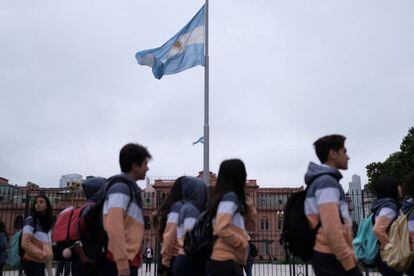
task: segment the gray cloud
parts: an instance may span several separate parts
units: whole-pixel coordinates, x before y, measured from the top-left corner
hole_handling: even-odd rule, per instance
[[[414,112],[409,103],[413,102],[414,74],[413,4],[408,1],[308,1],[288,2],[235,0],[222,2],[212,2],[210,8],[210,43],[211,79],[210,86],[211,170],[216,171],[224,158],[241,157],[246,163],[249,177],[257,179],[261,186],[301,186],[308,161],[316,161],[311,143],[322,135],[334,132],[346,134],[351,158],[349,170],[344,173],[346,183],[354,173],[360,174],[366,182],[365,167],[368,162],[383,160],[398,147],[401,140],[413,124]],[[66,2],[44,1],[40,2],[4,1],[0,3],[0,125],[0,175],[20,185],[30,180],[45,186],[56,186],[61,175],[76,172],[84,175],[93,174],[107,176],[118,172],[117,155],[122,145],[132,140],[147,145],[154,157],[150,165],[152,176],[195,174],[202,169],[202,146],[190,144],[203,134],[203,69],[198,67],[173,76],[165,76],[160,82],[152,77],[151,70],[137,65],[134,58],[136,51],[160,46],[183,26],[202,5],[202,1],[111,1],[75,1]]]

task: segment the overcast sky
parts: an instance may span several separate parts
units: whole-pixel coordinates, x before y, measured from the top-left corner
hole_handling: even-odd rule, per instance
[[[317,161],[311,145],[318,137],[333,133],[345,134],[351,159],[342,183],[347,187],[353,173],[361,175],[363,184],[367,182],[365,166],[372,161],[382,161],[399,148],[400,142],[414,123],[414,1],[340,0],[297,1],[241,0],[210,1],[210,148],[210,170],[217,172],[221,160],[237,157],[245,161],[249,179],[257,179],[259,186],[300,186],[309,161]],[[57,186],[62,175],[72,173],[106,176],[119,172],[118,157],[120,148],[127,142],[137,142],[147,146],[153,156],[148,175],[153,177],[194,175],[203,169],[202,144],[192,145],[203,133],[203,67],[197,67],[156,81],[150,68],[137,65],[134,55],[138,51],[160,46],[184,26],[204,3],[198,0],[161,1],[155,0],[30,1],[22,0],[1,0],[0,8],[0,175],[19,185],[32,181],[43,186]]]

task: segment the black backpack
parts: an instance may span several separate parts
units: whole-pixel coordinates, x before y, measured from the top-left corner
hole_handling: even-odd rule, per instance
[[[103,226],[103,207],[105,200],[106,193],[113,184],[118,183],[125,183],[128,187],[131,196],[127,208],[127,210],[134,197],[137,197],[139,201],[141,196],[136,194],[134,186],[136,184],[126,177],[117,175],[109,178],[107,182],[98,192],[96,204],[87,207],[82,214],[82,218],[79,224],[79,229],[81,236],[81,248],[75,248],[75,252],[79,255],[82,261],[85,262],[85,256],[87,263],[98,264],[103,260],[107,252],[108,238]]]
[[[309,185],[304,191],[297,192],[291,195],[288,200],[284,209],[283,229],[280,241],[290,253],[304,261],[309,261],[312,257],[314,244],[315,244],[316,233],[320,227],[320,222],[315,229],[311,229],[304,210],[304,203]]]
[[[184,239],[184,250],[187,256],[190,256],[198,260],[205,260],[209,259],[212,252],[213,246],[217,237],[213,235],[213,229],[212,218],[209,211],[203,211],[197,219],[193,229],[187,232]]]

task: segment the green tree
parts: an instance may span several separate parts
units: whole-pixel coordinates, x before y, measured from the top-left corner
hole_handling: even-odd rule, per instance
[[[371,188],[373,183],[375,183],[381,175],[386,175],[393,176],[401,183],[409,173],[414,170],[414,127],[411,127],[408,132],[408,134],[404,137],[400,146],[400,151],[395,152],[391,154],[385,161],[381,162],[372,162],[366,166],[368,179],[368,187]]]

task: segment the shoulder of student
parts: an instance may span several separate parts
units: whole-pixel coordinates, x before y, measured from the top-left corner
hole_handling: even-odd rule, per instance
[[[178,213],[179,213],[183,205],[184,204],[180,201],[173,203],[171,207],[170,208],[169,213],[173,212]]]
[[[232,192],[229,192],[223,195],[222,199],[220,200],[223,201],[231,201],[237,204],[241,203],[240,202],[240,201],[238,197],[235,192],[231,191]]]
[[[116,193],[121,193],[130,196],[131,190],[130,184],[123,182],[118,182],[113,184],[108,188],[107,195],[113,194]]]
[[[188,203],[183,205],[180,211],[180,221],[181,219],[190,218],[196,218],[199,216],[200,212],[193,204]]]

